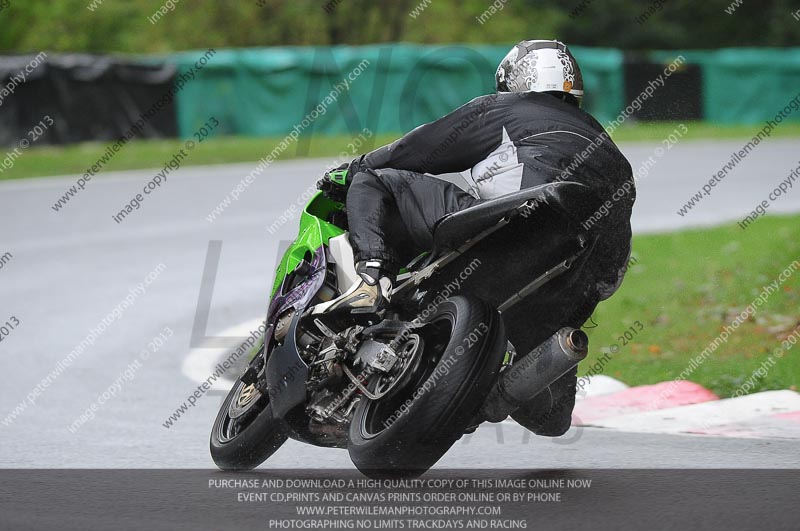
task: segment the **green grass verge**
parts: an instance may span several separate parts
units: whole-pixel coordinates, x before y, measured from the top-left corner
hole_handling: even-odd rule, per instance
[[[46,147],[31,147],[15,156],[11,167],[0,166],[0,180],[42,176],[70,174],[82,174],[103,155],[110,143],[93,142],[66,146]],[[279,138],[223,137],[208,140],[196,146],[185,161],[184,165],[198,165],[256,161],[271,152],[280,142]],[[160,167],[184,146],[181,140],[136,140],[124,146],[103,168],[101,174],[110,171]],[[284,159],[308,157],[338,157],[352,140],[350,136],[315,136],[308,139],[301,138],[298,143],[289,147],[279,158]],[[686,122],[688,132],[683,135],[681,140],[747,138],[752,137],[761,126],[721,126],[699,122]],[[617,142],[649,141],[661,141],[677,127],[677,123],[653,123],[625,124],[612,135]],[[773,137],[800,137],[800,124],[785,124],[775,130]],[[373,148],[393,141],[398,135],[375,135]],[[0,159],[5,159],[5,154],[0,150]],[[371,146],[364,146],[361,151],[369,150]],[[351,151],[347,156],[355,156]]]
[[[758,296],[764,286],[771,283],[795,260],[800,261],[800,216],[769,216],[760,219],[743,231],[737,225],[659,235],[634,237],[633,254],[635,262],[630,268],[621,289],[610,299],[600,304],[593,317],[598,326],[589,331],[591,348],[589,359],[580,365],[583,375],[593,366],[602,373],[620,379],[630,385],[652,384],[677,378],[704,349]],[[745,322],[698,367],[689,373],[686,379],[701,384],[723,397],[730,397],[740,388],[744,394],[772,389],[796,389],[800,379],[800,342],[779,358],[773,357],[774,350],[800,326],[800,268]],[[644,327],[625,346],[619,338],[637,321]],[[768,372],[763,377],[757,376],[748,388],[744,385],[764,362]],[[602,356],[616,343],[620,350],[603,361]]]
[[[764,125],[764,123],[749,125],[721,125],[704,122],[641,122],[633,125],[627,123],[614,132],[612,136],[616,142],[657,141],[661,141],[671,134],[681,123],[685,125],[687,130],[683,135],[679,136],[680,141],[689,140],[704,140],[749,139],[756,135]],[[772,132],[770,138],[791,138],[800,136],[800,122],[782,124]]]
[[[50,146],[25,150],[14,162],[13,167],[0,173],[0,180],[31,177],[70,174],[82,174],[105,154],[108,143],[91,142],[65,146]],[[272,138],[232,137],[221,137],[207,140],[197,145],[183,162],[183,166],[249,162],[255,163],[268,154],[283,140]],[[124,145],[108,163],[104,165],[100,174],[113,171],[161,167],[184,147],[184,141],[172,139],[134,141]],[[335,137],[315,136],[308,141],[301,141],[289,147],[277,158],[281,160],[310,157],[324,157],[337,158],[353,139],[347,136]],[[394,137],[378,136],[374,147],[393,141]],[[348,156],[357,156],[348,151]]]

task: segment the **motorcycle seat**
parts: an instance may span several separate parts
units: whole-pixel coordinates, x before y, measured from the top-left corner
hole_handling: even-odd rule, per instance
[[[449,214],[438,221],[434,228],[434,256],[456,248],[495,225],[506,216],[541,214],[545,212],[561,214],[579,224],[594,215],[602,203],[596,193],[586,185],[574,182],[559,182],[545,184],[525,189],[497,198],[485,201],[456,213]]]

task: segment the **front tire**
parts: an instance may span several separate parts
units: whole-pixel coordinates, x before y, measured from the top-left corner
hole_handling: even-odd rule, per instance
[[[412,379],[404,388],[384,399],[373,401],[362,399],[356,407],[350,429],[348,449],[352,461],[361,472],[371,477],[395,476],[399,477],[420,475],[433,466],[460,437],[478,412],[497,377],[505,355],[506,338],[500,314],[481,300],[458,295],[441,303],[435,314],[427,320],[423,358]]]
[[[288,438],[287,428],[283,420],[274,418],[268,395],[263,395],[251,385],[247,386],[238,378],[221,407],[213,426],[210,441],[210,452],[215,463],[221,470],[248,470],[258,466],[278,450]],[[264,364],[262,350],[250,364],[263,372]]]

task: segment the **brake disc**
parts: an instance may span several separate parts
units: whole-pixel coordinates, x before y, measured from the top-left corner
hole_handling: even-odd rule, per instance
[[[409,334],[407,338],[396,350],[396,354],[399,360],[392,368],[389,373],[379,375],[372,392],[379,398],[383,398],[407,384],[419,365],[424,349],[424,341],[419,334]]]

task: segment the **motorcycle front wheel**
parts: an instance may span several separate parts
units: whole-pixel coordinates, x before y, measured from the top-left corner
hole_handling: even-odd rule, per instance
[[[253,384],[247,385],[238,378],[222,405],[213,426],[210,441],[210,452],[215,463],[221,470],[246,470],[254,468],[262,463],[278,450],[288,438],[287,429],[283,421],[274,417],[268,396],[259,392]],[[261,351],[250,363],[261,374],[264,369],[263,346]]]

